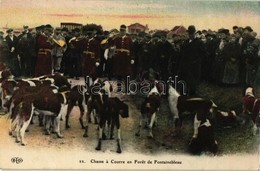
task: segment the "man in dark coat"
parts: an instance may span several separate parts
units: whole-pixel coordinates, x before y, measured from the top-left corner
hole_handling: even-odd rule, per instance
[[[137,67],[139,67],[139,63],[140,59],[139,61],[140,56],[138,55],[141,53],[139,53],[142,49],[142,44],[143,38],[142,34],[141,35],[139,34],[137,35],[132,35],[133,49],[133,53],[132,53],[134,56],[135,62],[132,68],[133,72],[133,76],[136,78],[138,75],[140,70],[138,69],[141,69]],[[140,32],[142,33],[143,33],[144,32]]]
[[[196,31],[195,26],[191,25],[192,26],[189,26],[187,31],[189,35],[189,39],[186,40],[181,48],[181,52],[180,71],[180,75],[183,80],[186,81],[189,95],[193,95],[196,93],[196,89],[198,85],[201,78],[201,62],[204,55],[205,57],[205,50],[203,44],[201,40],[197,38],[195,38],[195,33]]]
[[[159,43],[160,37],[158,34],[154,34],[152,37],[151,52],[151,56],[149,62],[150,68],[152,68],[152,69],[157,71],[158,67],[158,63],[157,65],[159,53],[160,49],[159,51],[160,45],[159,47],[160,41]]]
[[[146,34],[144,37],[144,38],[140,43],[141,47],[139,48],[138,57],[138,73],[141,74],[146,71],[148,71],[148,70],[151,66],[151,62],[152,62],[151,58],[152,54],[152,43],[151,36],[150,34]]]
[[[36,49],[33,49],[34,45],[33,44],[35,43],[33,39],[32,35],[29,30],[29,28],[28,26],[24,26],[24,31],[18,37],[18,51],[20,59],[21,70],[21,74],[24,76],[32,76],[32,56],[34,52],[32,52]]]
[[[124,81],[126,80],[127,76],[131,76],[132,72],[132,64],[134,64],[134,57],[132,53],[133,53],[133,45],[132,40],[126,33],[126,27],[125,25],[121,25],[120,28],[120,35],[115,38],[112,42],[116,49],[115,55],[113,57],[113,72],[114,74],[119,80]],[[118,90],[120,93],[122,87],[118,85]]]
[[[168,42],[166,38],[166,34],[161,34],[160,36],[160,40],[158,46],[158,55],[156,60],[157,68],[156,70],[161,74],[161,77],[163,81],[167,81],[167,80],[169,76],[168,66],[170,58],[173,54],[173,50],[172,45]]]
[[[8,29],[7,32],[8,35],[5,38],[6,41],[8,45],[9,49],[9,54],[7,58],[7,64],[11,71],[14,76],[19,76],[20,70],[18,58],[17,43],[18,45],[18,38],[14,35],[13,30],[14,29]]]
[[[215,34],[210,30],[209,30],[206,36],[206,42],[205,47],[207,51],[206,59],[205,57],[202,64],[202,76],[203,81],[208,82],[213,82],[213,80],[211,76],[212,70],[213,65],[216,54],[216,51],[218,47],[218,43],[219,43]]]
[[[0,31],[0,64],[6,64],[6,60],[8,56],[9,52],[9,48],[7,43],[3,36],[4,34],[4,32]]]
[[[39,49],[38,51],[35,70],[35,75],[36,77],[44,75],[47,75],[52,73],[52,59],[51,54],[53,46],[54,41],[53,43],[51,36],[53,30],[51,26],[47,25],[46,25],[44,29],[44,33],[40,35],[39,36],[37,40],[37,45]]]
[[[113,72],[115,76],[124,77],[129,76],[132,74],[131,63],[133,64],[133,56],[132,52],[133,46],[132,40],[126,33],[126,27],[125,25],[121,25],[120,30],[120,36],[116,37],[113,42],[113,43],[116,48],[116,53],[113,58]]]
[[[245,26],[247,27],[243,28],[243,31],[241,39],[239,40],[241,44],[242,56],[240,66],[240,76],[241,84],[245,85],[246,83],[247,85],[246,80],[246,74],[247,70],[246,66],[247,64],[245,63],[247,63],[246,59],[247,59],[248,50],[247,50],[253,39],[254,38],[250,35],[253,30],[250,26]]]
[[[69,58],[70,64],[68,74],[69,72],[70,77],[76,77],[76,79],[79,79],[79,77],[81,74],[81,63],[83,48],[83,43],[84,39],[82,38],[80,38],[80,29],[76,28],[73,31],[74,37],[70,39],[68,43],[69,51]]]
[[[95,30],[88,30],[87,33],[87,37],[84,39],[83,44],[83,49],[82,68],[82,73],[84,77],[89,76],[94,81],[97,77],[97,68],[100,64],[101,48],[100,41],[95,37],[97,31]]]
[[[67,48],[63,55],[62,61],[61,64],[61,72],[64,73],[65,76],[68,76],[69,75],[70,61],[70,48],[68,45]],[[65,39],[67,45],[69,44],[69,40],[73,37],[72,36],[69,32],[69,31],[67,27],[65,27],[61,29],[61,34]]]
[[[175,77],[173,76],[178,76],[178,71],[180,63],[181,56],[181,52],[180,52],[182,45],[183,44],[185,39],[182,36],[178,35],[173,35],[173,41],[172,43],[173,53],[170,57],[168,67],[168,69],[170,76]]]
[[[245,77],[245,84],[249,85],[253,85],[255,81],[258,68],[259,60],[259,51],[260,41],[256,37],[257,34],[254,32],[250,32],[250,33],[248,36],[248,41],[245,51],[244,49],[245,67],[245,72],[246,70]]]

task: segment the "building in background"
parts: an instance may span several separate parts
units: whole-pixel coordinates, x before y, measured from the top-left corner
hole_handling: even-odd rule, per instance
[[[128,26],[128,33],[131,34],[138,34],[140,32],[148,32],[149,30],[147,23],[145,26],[139,23],[135,23]]]
[[[83,25],[84,24],[76,23],[68,23],[70,22],[66,23],[68,22],[64,22],[60,24],[60,27],[63,28],[65,27],[68,28],[69,31],[71,31],[76,28],[77,28],[81,29]]]
[[[181,35],[186,34],[187,29],[183,26],[181,24],[180,26],[176,26],[168,32],[167,37],[168,38],[172,38],[174,34],[175,35]]]

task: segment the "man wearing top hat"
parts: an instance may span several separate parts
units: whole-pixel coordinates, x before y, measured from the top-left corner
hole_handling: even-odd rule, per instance
[[[127,76],[131,76],[132,72],[132,65],[130,64],[134,64],[134,59],[132,48],[133,50],[133,44],[131,39],[126,33],[126,27],[125,25],[121,25],[120,28],[120,32],[119,36],[116,37],[112,43],[116,50],[114,55],[113,58],[113,73],[119,80],[124,81],[126,80]],[[122,84],[118,85],[118,92],[121,92],[122,90]]]
[[[14,29],[9,29],[6,31],[8,35],[5,38],[6,41],[8,45],[9,49],[9,54],[7,58],[7,64],[8,66],[11,70],[12,74],[14,74],[14,76],[18,76],[20,75],[19,72],[20,70],[19,63],[17,55],[18,54],[17,50],[18,38],[14,35],[13,30]]]
[[[200,81],[201,77],[201,64],[203,56],[205,56],[206,53],[203,44],[201,40],[197,38],[195,38],[195,35],[196,31],[195,26],[191,25],[192,26],[189,26],[187,31],[188,33],[189,38],[186,40],[181,48],[181,56],[179,70],[179,74],[182,80],[183,80],[187,83],[188,93],[190,95],[195,95],[196,91],[196,89]]]
[[[50,25],[46,25],[44,29],[44,30],[43,34],[39,35],[38,40],[37,38],[38,51],[35,70],[35,75],[36,77],[44,75],[51,74],[52,72],[52,59],[51,55],[54,42],[53,41],[51,35],[53,30],[51,26]]]

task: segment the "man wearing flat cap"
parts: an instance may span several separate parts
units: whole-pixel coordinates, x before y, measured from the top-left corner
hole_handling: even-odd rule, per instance
[[[126,80],[127,76],[131,76],[132,74],[132,64],[134,64],[133,48],[133,44],[132,40],[126,33],[126,27],[125,25],[121,25],[120,27],[120,31],[119,36],[116,37],[112,43],[116,50],[115,54],[113,57],[113,73],[121,82],[121,84],[118,84],[118,92],[123,92],[122,89],[123,84],[125,84],[125,89],[126,87]]]
[[[201,77],[201,66],[202,60],[206,53],[203,44],[201,40],[197,38],[195,38],[195,35],[196,31],[195,26],[191,25],[188,28],[187,32],[189,37],[183,44],[181,48],[181,59],[179,68],[179,72],[181,79],[185,81],[187,83],[188,93],[189,95],[193,95],[196,93],[196,89],[200,81]]]
[[[14,35],[13,30],[12,28],[11,30],[11,28],[6,31],[7,35],[8,34],[5,38],[9,48],[9,54],[7,58],[7,63],[8,67],[12,70],[11,71],[14,75],[15,76],[19,76],[20,74],[20,69],[19,65],[18,56],[17,57],[18,53],[17,48],[18,42],[18,38]]]

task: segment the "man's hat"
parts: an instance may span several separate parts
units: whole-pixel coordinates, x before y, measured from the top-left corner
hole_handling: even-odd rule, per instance
[[[109,36],[109,30],[108,32],[107,30],[103,32],[104,37],[105,36]]]
[[[238,26],[233,26],[232,29],[234,30],[238,29]]]
[[[6,33],[10,33],[13,32],[13,29],[9,28],[6,32]]]
[[[196,31],[196,29],[194,25],[190,25],[188,28],[187,32],[190,34],[194,34]]]
[[[214,33],[210,28],[207,32],[207,33],[206,37],[207,35],[210,36],[214,35]]]
[[[51,28],[53,27],[49,24],[47,24],[46,23],[45,28]]]
[[[34,28],[37,30],[43,30],[44,29],[44,25],[41,25]]]
[[[199,30],[195,33],[198,34],[202,34],[202,31]]]
[[[120,30],[126,30],[126,25],[121,25],[120,28]]]
[[[28,29],[30,27],[28,25],[24,25],[23,27],[24,29]]]
[[[254,31],[253,30],[250,26],[246,26],[244,29],[244,30],[248,30],[250,32]]]
[[[229,29],[222,28],[218,30],[218,33],[222,33],[228,35],[229,33]]]
[[[49,24],[48,24],[44,26],[44,30],[47,30],[52,31],[53,29],[51,25]]]

